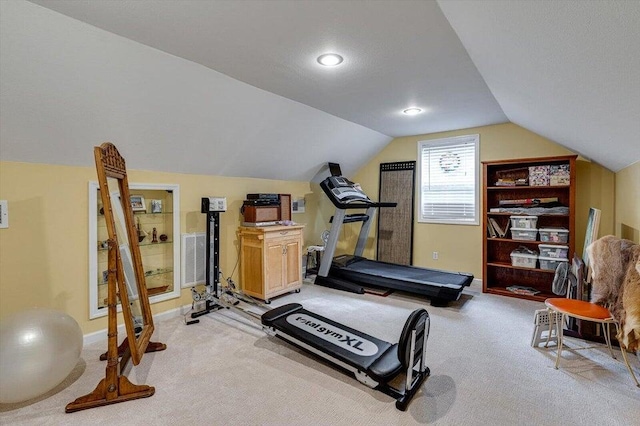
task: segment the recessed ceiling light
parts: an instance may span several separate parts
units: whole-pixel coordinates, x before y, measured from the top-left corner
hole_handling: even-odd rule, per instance
[[[318,63],[324,66],[330,67],[340,65],[343,61],[343,57],[337,54],[333,53],[327,53],[318,57],[317,60]]]
[[[421,113],[424,111],[420,108],[414,107],[412,107],[404,110],[403,111],[404,114],[409,115],[416,115]]]

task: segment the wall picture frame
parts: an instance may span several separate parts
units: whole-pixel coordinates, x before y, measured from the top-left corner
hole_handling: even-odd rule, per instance
[[[296,214],[297,213],[305,213],[305,198],[303,197],[295,197],[292,202],[292,213]]]
[[[151,213],[162,213],[162,200],[159,200],[153,199],[150,201],[151,207]]]
[[[133,212],[146,212],[146,205],[144,197],[140,195],[131,195],[130,197],[130,201]]]
[[[584,263],[585,267],[587,271],[587,277],[586,281],[591,283],[591,270],[589,258],[587,251],[587,247],[592,243],[598,239],[600,219],[601,215],[601,210],[596,208],[590,207],[587,222],[587,226],[585,235],[585,239],[583,249],[582,259]]]

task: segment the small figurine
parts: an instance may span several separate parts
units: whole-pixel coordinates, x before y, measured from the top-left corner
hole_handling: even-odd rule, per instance
[[[138,236],[138,241],[139,243],[142,242],[147,235],[147,234],[141,227],[140,220],[141,219],[137,218],[137,224],[136,228]]]
[[[154,226],[152,234],[152,243],[158,243],[157,234],[157,230]]]

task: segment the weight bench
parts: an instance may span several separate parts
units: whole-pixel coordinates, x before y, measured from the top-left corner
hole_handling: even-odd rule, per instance
[[[429,333],[430,319],[427,311],[423,309],[416,310],[408,317],[397,345],[376,338],[304,309],[301,304],[291,303],[268,311],[260,317],[266,333],[280,338],[306,351],[323,358],[340,368],[353,373],[357,380],[396,399],[396,408],[404,412],[412,398],[431,372],[426,365],[426,343]],[[403,372],[407,375],[403,389],[396,389],[388,384]]]

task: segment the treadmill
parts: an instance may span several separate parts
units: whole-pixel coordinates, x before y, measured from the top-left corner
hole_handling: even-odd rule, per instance
[[[337,209],[331,220],[331,227],[321,263],[315,280],[315,284],[361,294],[365,292],[364,286],[398,290],[429,297],[433,306],[446,306],[449,302],[458,300],[464,288],[470,285],[474,277],[472,274],[430,269],[371,260],[362,257],[367,237],[376,212],[378,208],[394,208],[398,203],[386,202],[374,202],[355,184],[341,175],[339,164],[329,163],[332,175],[319,184]],[[354,254],[334,257],[342,223],[362,222],[361,228]],[[347,210],[360,212],[347,215]]]

